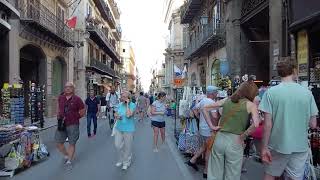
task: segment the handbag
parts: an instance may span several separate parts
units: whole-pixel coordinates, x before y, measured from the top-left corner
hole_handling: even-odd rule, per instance
[[[193,154],[197,152],[200,147],[200,139],[198,133],[197,127],[196,124],[195,119],[188,120],[189,122],[189,126],[187,130],[186,137],[186,151]]]
[[[66,126],[63,118],[58,118],[58,122],[57,127],[58,131],[65,131],[66,130]]]
[[[68,113],[70,108],[69,109],[69,104],[70,104],[73,97],[71,97],[71,98],[67,100],[64,106],[64,111],[63,116],[59,116],[58,118],[58,122],[57,127],[58,131],[66,131],[65,117],[66,116],[64,115]]]
[[[226,116],[225,121],[221,122],[221,125],[219,121],[219,126],[222,128],[225,122],[226,123],[230,118],[231,117],[235,114],[235,111],[236,113],[239,109],[240,111],[241,106],[241,102],[239,102],[235,108],[230,111],[229,112]],[[217,135],[218,131],[215,131],[215,133],[214,131],[208,140],[207,143],[207,151],[211,151],[212,148]]]

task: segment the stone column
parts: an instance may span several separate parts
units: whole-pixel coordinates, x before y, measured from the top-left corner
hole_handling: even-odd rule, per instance
[[[19,20],[16,20],[10,19],[9,22],[10,23],[12,28],[9,32],[9,50],[9,70],[8,68],[9,74],[9,82],[10,84],[15,83],[17,82],[17,78],[21,77],[20,76],[20,55],[18,43],[19,33]]]
[[[232,1],[228,1],[227,5],[226,16],[226,43],[227,55],[227,59],[229,63],[230,71],[231,76],[240,75],[241,71],[241,54],[240,50],[241,46],[240,37],[241,32],[240,23],[241,12],[242,2],[241,0],[230,0]]]
[[[270,78],[274,76],[277,76],[276,68],[276,64],[278,60],[280,60],[281,57],[286,56],[282,50],[286,42],[282,42],[283,29],[282,22],[282,1],[276,0],[269,0],[269,15],[270,19],[269,23],[270,39]]]

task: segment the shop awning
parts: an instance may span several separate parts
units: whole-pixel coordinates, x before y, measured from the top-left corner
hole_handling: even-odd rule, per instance
[[[111,79],[112,81],[112,77],[107,75],[102,75],[100,76],[104,78]]]

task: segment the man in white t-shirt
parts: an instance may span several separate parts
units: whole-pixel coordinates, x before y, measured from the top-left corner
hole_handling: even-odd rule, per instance
[[[118,105],[120,102],[120,95],[116,92],[115,91],[115,87],[112,86],[109,93],[107,94],[106,99],[106,103],[108,111],[109,114],[111,119],[114,120],[114,115],[115,109]]]
[[[198,168],[196,164],[195,164],[197,159],[204,153],[206,153],[206,165],[204,170],[203,177],[206,178],[207,176],[207,166],[209,154],[207,153],[206,152],[207,142],[212,133],[210,127],[204,117],[203,113],[200,113],[199,131],[201,139],[202,145],[202,146],[199,150],[187,163],[188,165],[192,167],[198,172]],[[206,94],[208,96],[204,98],[199,102],[197,103],[194,109],[196,111],[196,115],[197,117],[199,113],[199,109],[203,108],[206,105],[214,103],[218,93],[218,88],[214,86],[209,86],[208,85],[207,90]],[[216,110],[212,110],[214,111],[211,111],[211,124],[212,122],[211,126],[216,126],[218,122],[219,118],[219,114]]]

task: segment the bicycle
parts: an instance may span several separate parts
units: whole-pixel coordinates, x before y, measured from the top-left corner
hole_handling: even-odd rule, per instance
[[[115,122],[115,117],[114,119],[115,115],[115,111],[113,107],[109,107],[107,110],[108,115],[107,118],[108,116],[109,126],[111,130],[112,130],[114,126]]]

